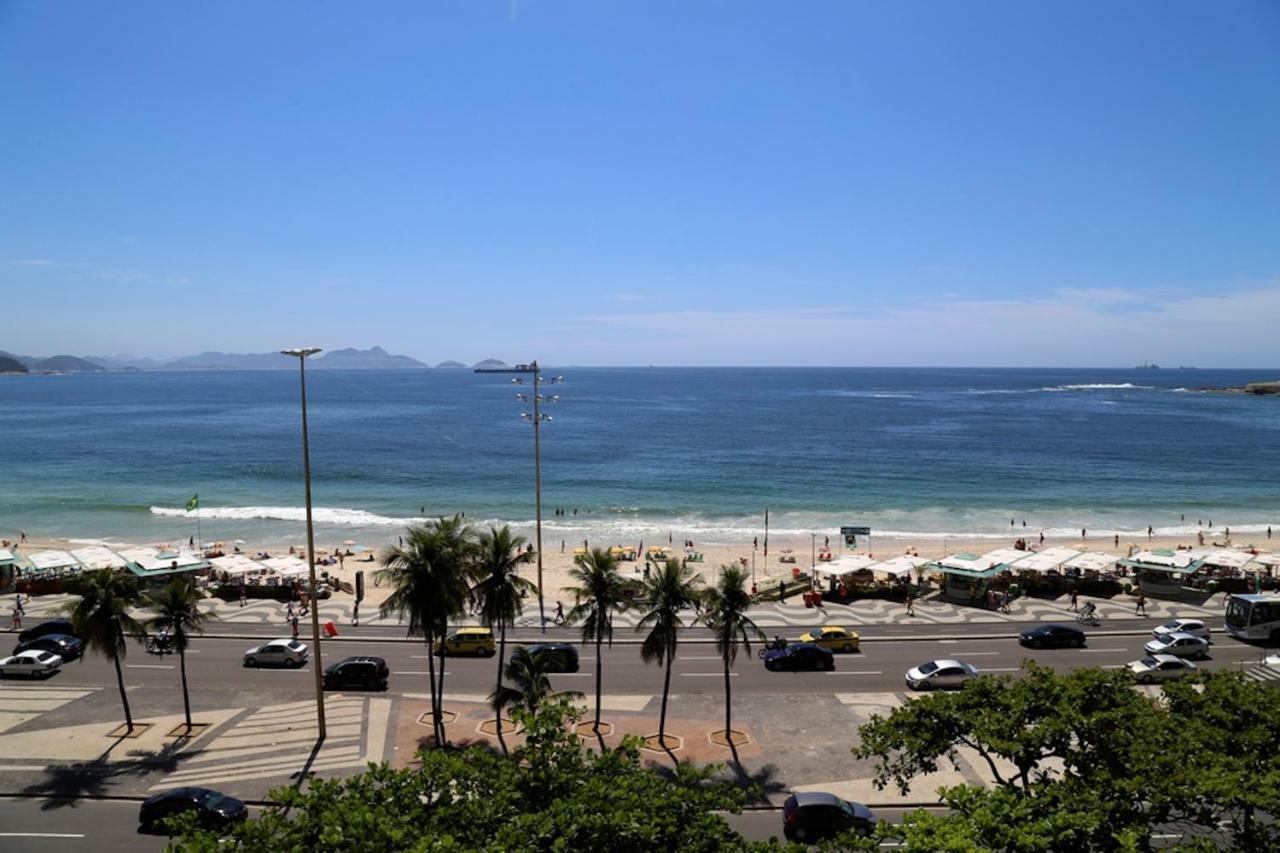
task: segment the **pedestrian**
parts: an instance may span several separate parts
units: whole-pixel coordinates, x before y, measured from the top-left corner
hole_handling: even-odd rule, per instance
[[[1119,537],[1117,533],[1116,535],[1115,533],[1113,543],[1114,541],[1114,547],[1118,549],[1119,541]]]
[[[905,599],[906,612],[908,616],[915,617],[914,602],[914,596],[911,591],[907,591]]]
[[[562,626],[565,622],[565,616],[562,602],[558,601],[555,614],[554,621],[557,626]]]
[[[240,586],[239,597],[239,606],[242,608],[246,605],[246,593],[245,586],[242,582]]]
[[[1078,590],[1074,587],[1070,593],[1070,598],[1069,611],[1078,612]]]
[[[1153,538],[1153,527],[1149,525],[1148,530],[1148,537],[1149,539]]]
[[[359,602],[357,601],[353,604],[352,617],[352,627],[358,627],[359,623]]]
[[[562,540],[561,547],[561,553],[565,553],[565,546],[566,548],[565,540]]]
[[[1141,589],[1139,589],[1135,608],[1134,615],[1140,615],[1147,616],[1145,596]]]
[[[20,529],[20,544],[26,543],[27,539],[27,535],[24,529]]]
[[[1272,527],[1268,524],[1266,534],[1268,539],[1272,539]]]
[[[1001,593],[999,608],[1001,612],[1006,614],[1010,613],[1009,601],[1010,601],[1009,591],[1006,589]]]
[[[1043,545],[1045,540],[1045,536],[1043,531],[1041,531],[1039,535],[1039,541],[1041,545]]]
[[[15,603],[12,610],[11,617],[11,627],[16,630],[22,628],[22,620],[23,612],[20,603]]]
[[[290,620],[292,632],[292,638],[297,640],[299,633],[299,619],[295,614]]]
[[[1082,541],[1086,539],[1086,534],[1087,532],[1085,528],[1082,528]]]
[[[295,615],[295,611],[294,606],[292,601],[287,603],[286,612],[286,622],[287,622],[293,619]]]

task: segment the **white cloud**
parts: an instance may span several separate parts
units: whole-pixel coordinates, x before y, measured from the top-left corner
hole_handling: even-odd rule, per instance
[[[13,260],[8,260],[6,263],[13,266],[43,267],[55,265],[53,261],[45,259],[17,259]]]

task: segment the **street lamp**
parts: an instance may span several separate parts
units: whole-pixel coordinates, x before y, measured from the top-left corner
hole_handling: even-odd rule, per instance
[[[281,354],[298,358],[300,371],[302,440],[304,468],[307,549],[310,583],[310,605],[312,636],[314,653],[312,663],[314,676],[319,740],[324,740],[326,736],[326,726],[324,704],[321,647],[318,612],[318,603],[312,506],[306,395],[305,358],[322,351],[319,347],[283,349]]]
[[[538,363],[534,360],[528,364],[533,376],[533,394],[517,393],[516,398],[521,402],[533,402],[533,413],[521,412],[522,420],[532,422],[534,435],[536,551],[540,621],[540,629],[544,634],[546,630],[545,605],[543,583],[542,528],[540,460],[540,424],[544,421],[551,421],[553,417],[541,413],[540,407],[543,402],[559,402],[559,395],[544,396],[540,390],[543,383],[563,384],[563,376],[558,376],[543,381]],[[511,381],[516,385],[524,385],[523,378],[516,378]]]

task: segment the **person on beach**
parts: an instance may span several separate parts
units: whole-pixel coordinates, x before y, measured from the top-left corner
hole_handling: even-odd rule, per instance
[[[1153,527],[1149,525],[1148,530],[1148,536],[1149,540],[1153,538],[1154,533],[1153,531]]]
[[[1118,549],[1119,543],[1119,538],[1118,534],[1115,534],[1113,542],[1114,542],[1114,547]]]
[[[1072,588],[1070,595],[1069,611],[1078,612],[1078,589]]]
[[[1138,615],[1147,616],[1146,605],[1146,601],[1144,593],[1139,589],[1135,608],[1134,615]]]
[[[1086,539],[1087,532],[1085,528],[1082,528],[1082,541]]]
[[[1205,543],[1203,531],[1199,531],[1197,535],[1197,539],[1198,545],[1203,546]]]
[[[27,540],[27,534],[23,528],[20,532],[20,544],[25,544]]]
[[[1271,539],[1272,537],[1272,526],[1268,525],[1266,533],[1267,539]]]
[[[1041,531],[1039,535],[1039,542],[1042,546],[1043,545],[1045,540],[1045,536],[1043,531]]]

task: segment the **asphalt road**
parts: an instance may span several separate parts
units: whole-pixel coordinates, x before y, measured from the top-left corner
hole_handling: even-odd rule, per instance
[[[1087,666],[1118,667],[1142,656],[1147,635],[1095,636],[1084,649],[1034,650],[1021,647],[1015,639],[940,639],[909,642],[864,642],[862,652],[836,655],[836,670],[828,673],[768,672],[755,654],[740,656],[733,670],[735,695],[905,691],[903,676],[908,668],[934,658],[957,658],[987,672],[1015,672],[1025,657],[1064,670]],[[254,642],[241,639],[198,638],[193,641],[186,660],[194,707],[202,704],[201,693],[229,691],[278,699],[284,694],[306,699],[313,687],[310,662],[300,670],[243,668],[242,655]],[[419,643],[362,642],[354,639],[323,643],[324,664],[355,654],[373,654],[385,658],[391,671],[390,693],[424,693],[427,689],[428,664],[425,647]],[[147,655],[141,647],[132,647],[125,663],[125,684],[139,693],[135,714],[171,713],[179,701],[176,657]],[[620,693],[658,693],[661,689],[661,668],[643,663],[635,644],[620,644],[603,649],[605,691]],[[705,643],[686,643],[680,647],[673,670],[673,694],[720,693],[723,689],[723,669],[714,649]],[[446,693],[486,694],[493,689],[498,664],[493,658],[446,658]],[[46,684],[116,688],[114,669],[104,659],[92,655],[67,665]],[[1196,664],[1208,670],[1258,661],[1260,649],[1217,634],[1209,659]],[[551,676],[557,690],[594,691],[594,649],[585,645],[581,650],[581,672]]]

